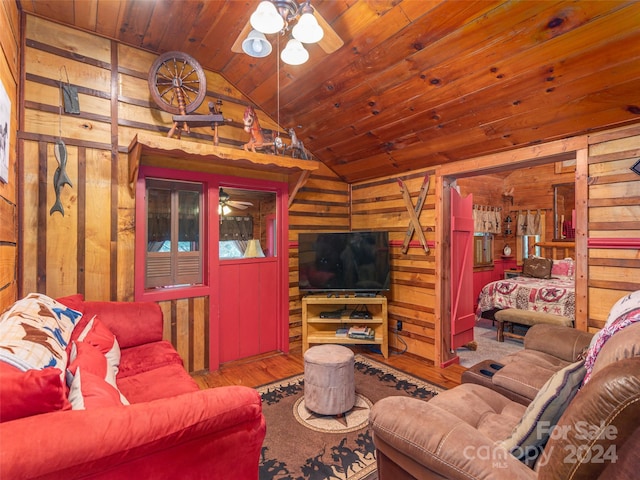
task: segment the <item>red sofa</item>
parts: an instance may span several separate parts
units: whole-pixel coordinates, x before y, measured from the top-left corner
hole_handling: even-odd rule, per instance
[[[254,389],[238,386],[201,390],[184,369],[181,358],[171,344],[162,340],[163,317],[160,308],[153,303],[83,301],[80,295],[58,299],[67,306],[84,313],[70,336],[73,341],[95,314],[115,336],[121,349],[121,357],[116,386],[131,405],[71,410],[68,404],[60,410],[0,422],[0,479],[42,478],[55,479],[93,478],[116,479],[144,478],[153,479],[257,479],[259,457],[265,433],[265,421],[262,413],[260,397]]]

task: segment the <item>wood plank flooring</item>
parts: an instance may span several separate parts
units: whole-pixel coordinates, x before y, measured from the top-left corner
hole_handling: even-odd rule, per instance
[[[232,362],[221,365],[219,370],[212,372],[196,372],[191,375],[202,389],[230,385],[243,385],[251,387],[255,387],[302,373],[304,369],[303,357],[300,349],[286,354],[275,352]],[[444,369],[427,364],[424,360],[405,354],[390,354],[388,359],[384,359],[380,354],[372,354],[367,350],[354,348],[354,352],[365,356],[446,388],[451,388],[460,384],[461,375],[467,369],[459,365],[452,365]]]

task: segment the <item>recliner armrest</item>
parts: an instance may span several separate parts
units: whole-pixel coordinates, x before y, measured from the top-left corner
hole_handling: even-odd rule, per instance
[[[399,466],[416,478],[430,478],[436,475],[452,479],[486,478],[501,479],[536,479],[535,472],[519,461],[503,448],[461,419],[437,406],[421,400],[403,397],[388,397],[377,402],[371,410],[370,421],[374,434],[374,444],[389,459],[396,460]]]
[[[570,327],[545,324],[538,324],[531,327],[527,332],[524,339],[524,345],[525,349],[535,350],[549,354],[568,362],[574,362],[581,353],[588,347],[593,336],[592,333],[581,331]]]

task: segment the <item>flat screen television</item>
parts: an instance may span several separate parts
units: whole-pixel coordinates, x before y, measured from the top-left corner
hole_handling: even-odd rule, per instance
[[[390,280],[389,240],[388,232],[378,231],[356,231],[358,232],[299,233],[298,252],[299,289],[303,292],[340,292],[373,293],[389,290]]]

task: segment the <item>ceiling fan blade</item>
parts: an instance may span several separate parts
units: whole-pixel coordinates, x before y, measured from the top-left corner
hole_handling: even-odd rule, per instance
[[[321,15],[315,7],[314,10],[314,16],[324,31],[324,35],[318,44],[324,51],[328,54],[332,53],[342,47],[344,44],[343,40],[340,37],[325,19]]]
[[[243,41],[247,38],[248,34],[251,32],[252,28],[250,21],[247,21],[244,27],[239,34],[231,48],[232,52],[237,53],[243,53],[242,46]]]
[[[247,202],[240,202],[231,201],[227,202],[227,205],[233,208],[244,210],[248,208],[249,205],[246,205]]]

